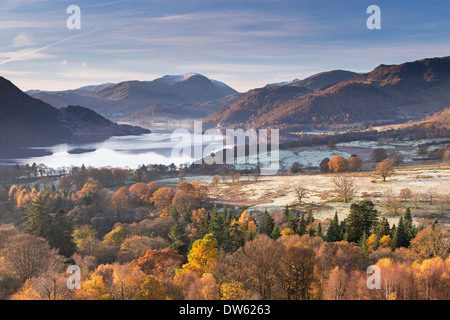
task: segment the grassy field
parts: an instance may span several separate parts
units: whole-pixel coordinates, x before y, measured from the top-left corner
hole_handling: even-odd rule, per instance
[[[320,219],[330,218],[337,212],[341,220],[349,213],[350,202],[366,199],[372,200],[376,205],[379,212],[387,217],[390,222],[396,223],[406,207],[410,207],[414,217],[431,215],[445,220],[449,218],[450,206],[450,166],[412,166],[398,168],[393,176],[389,177],[385,183],[375,172],[345,173],[344,176],[354,178],[355,193],[351,201],[345,203],[336,196],[335,185],[333,180],[338,174],[310,174],[284,175],[260,177],[256,182],[253,177],[242,177],[240,181],[234,184],[230,181],[222,182],[215,186],[209,185],[210,196],[214,202],[226,204],[230,206],[249,206],[248,211],[281,210],[287,205],[293,208],[306,210],[312,208],[316,217]],[[297,186],[302,186],[308,190],[300,208],[294,189]],[[412,193],[406,200],[400,197],[401,189],[409,189]],[[203,179],[204,183],[211,182]]]

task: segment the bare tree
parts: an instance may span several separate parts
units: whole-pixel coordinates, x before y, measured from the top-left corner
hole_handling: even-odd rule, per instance
[[[333,179],[333,183],[335,184],[336,190],[337,193],[340,198],[344,199],[344,202],[347,203],[355,193],[355,186],[354,179],[350,177],[346,177],[342,175]]]
[[[212,182],[213,186],[218,186],[220,180],[220,176],[218,175],[214,175],[212,179]]]
[[[58,261],[58,256],[55,249],[51,249],[50,246],[46,240],[26,234],[18,234],[10,239],[5,247],[1,250],[0,255],[5,258],[5,265],[8,272],[15,275],[22,280],[26,280],[39,275],[55,265]]]
[[[238,183],[239,181],[241,176],[240,173],[236,172],[235,171],[232,175],[232,179],[233,183]]]
[[[388,201],[387,202],[387,208],[395,215],[397,215],[398,214],[400,209],[403,208],[402,202],[400,198],[396,197],[389,197]]]
[[[296,186],[295,185],[294,190],[296,195],[299,202],[299,206],[303,205],[302,204],[302,201],[304,197],[305,197],[308,192],[308,189],[305,188],[300,185]]]
[[[400,190],[399,196],[403,199],[405,203],[409,200],[408,199],[412,197],[412,191],[408,188],[404,188]]]
[[[182,168],[179,172],[178,177],[182,183],[183,181],[184,183],[185,177],[185,172]]]

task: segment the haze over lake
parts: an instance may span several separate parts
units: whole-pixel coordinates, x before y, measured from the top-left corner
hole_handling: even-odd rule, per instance
[[[182,140],[184,144],[189,142],[189,137],[185,136],[179,140],[172,140],[172,134],[173,130],[165,129],[152,129],[152,133],[136,136],[115,136],[101,142],[82,143],[72,144],[59,144],[48,147],[30,148],[30,151],[41,151],[47,154],[42,156],[25,157],[10,159],[1,159],[0,164],[6,164],[10,165],[21,164],[43,163],[49,167],[55,168],[86,165],[85,166],[101,167],[112,166],[110,167],[135,168],[143,164],[160,164],[169,165],[173,163],[178,166],[182,164],[194,162],[193,154],[180,154],[172,155],[172,151],[175,146],[179,146],[179,141]],[[197,144],[210,145],[210,142],[203,143],[199,135],[192,133],[191,138],[193,142],[192,147]],[[217,144],[219,149],[220,144]]]

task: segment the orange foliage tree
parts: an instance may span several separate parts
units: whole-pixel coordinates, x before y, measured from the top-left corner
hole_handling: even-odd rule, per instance
[[[328,165],[331,172],[337,172],[335,173],[344,172],[348,170],[348,162],[344,157],[339,155],[335,155],[329,162]]]
[[[151,199],[151,201],[155,206],[159,212],[162,217],[167,216],[169,215],[172,202],[173,199],[175,195],[175,191],[172,188],[168,187],[163,187],[156,191]]]

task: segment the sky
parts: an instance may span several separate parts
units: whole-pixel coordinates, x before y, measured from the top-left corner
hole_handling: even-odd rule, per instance
[[[0,76],[7,78],[21,89],[61,90],[72,89],[87,85],[134,80],[149,81],[168,74],[200,73],[210,78],[222,81],[241,92],[275,82],[302,79],[319,72],[340,69],[367,73],[381,64],[395,64],[431,57],[450,56],[450,1],[446,0],[259,0],[126,0],[119,1],[91,0],[0,0]],[[381,30],[368,30],[366,22],[371,15],[366,12],[369,5],[377,5],[381,10]],[[66,22],[71,15],[66,11],[71,4],[81,8],[81,29],[68,29]]]

